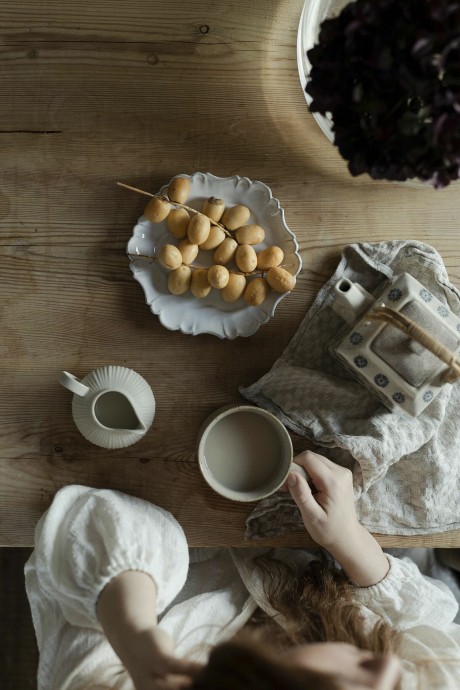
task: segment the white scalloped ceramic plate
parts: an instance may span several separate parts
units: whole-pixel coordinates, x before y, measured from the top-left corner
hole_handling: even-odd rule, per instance
[[[151,223],[142,216],[133,230],[133,234],[127,245],[131,271],[144,290],[146,302],[165,328],[193,335],[206,333],[229,339],[253,334],[273,316],[277,305],[288,293],[282,294],[270,291],[265,301],[258,307],[250,307],[241,299],[232,304],[224,302],[218,291],[213,289],[205,299],[197,299],[189,292],[179,296],[173,295],[167,289],[168,272],[156,261],[150,261],[135,255],[156,256],[165,243],[175,244],[179,243],[169,232],[166,221],[158,224]],[[280,245],[284,253],[283,267],[296,276],[301,269],[301,261],[295,236],[286,224],[283,211],[278,200],[272,196],[271,190],[261,182],[238,176],[221,178],[208,173],[195,173],[191,175],[177,175],[191,179],[191,193],[186,205],[199,210],[206,199],[212,196],[223,199],[228,207],[241,203],[251,210],[250,223],[256,223],[265,229],[266,235],[264,241],[257,246],[257,251],[271,245]],[[212,265],[212,251],[200,251],[195,263],[206,267]],[[159,193],[165,195],[168,185],[164,185]]]

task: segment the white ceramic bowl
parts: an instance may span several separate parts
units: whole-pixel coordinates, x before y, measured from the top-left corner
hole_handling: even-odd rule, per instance
[[[307,56],[307,51],[314,47],[318,40],[321,23],[325,20],[336,16],[353,0],[305,0],[299,24],[297,38],[297,61],[300,80],[304,96],[308,105],[312,103],[312,98],[305,90],[309,77],[311,66]],[[324,115],[318,112],[311,112],[313,117],[330,142],[334,143],[333,121],[330,112]],[[420,189],[427,188],[433,188],[429,182],[413,178],[401,182],[397,180],[392,183]]]
[[[297,43],[297,59],[299,75],[303,92],[308,105],[310,105],[312,100],[311,96],[304,90],[309,80],[309,74],[311,65],[306,54],[308,50],[312,48],[317,43],[321,24],[323,20],[338,15],[343,8],[348,4],[350,0],[305,0],[304,6],[298,28]],[[334,134],[332,130],[332,119],[329,113],[326,116],[314,111],[312,115],[323,132],[330,141],[334,143]]]
[[[150,261],[136,255],[156,256],[164,243],[177,244],[178,240],[170,234],[166,221],[154,225],[142,216],[134,228],[132,236],[127,245],[131,271],[144,290],[146,302],[165,328],[193,335],[207,333],[230,339],[253,334],[273,316],[277,305],[289,293],[281,294],[271,290],[264,302],[258,307],[249,306],[241,299],[232,304],[224,302],[218,291],[213,289],[205,299],[197,299],[189,292],[179,296],[171,294],[167,288],[168,271],[157,261]],[[228,207],[242,203],[252,211],[248,223],[256,223],[265,229],[265,240],[254,248],[258,251],[270,245],[280,246],[284,253],[283,267],[295,276],[301,271],[301,261],[295,236],[285,222],[283,209],[268,187],[261,182],[238,176],[223,178],[207,173],[198,172],[191,175],[178,175],[178,177],[188,177],[191,182],[191,193],[186,205],[200,210],[204,201],[211,196],[223,199]],[[212,265],[212,251],[200,251],[194,264],[206,267]],[[165,185],[158,193],[165,194],[169,185]]]

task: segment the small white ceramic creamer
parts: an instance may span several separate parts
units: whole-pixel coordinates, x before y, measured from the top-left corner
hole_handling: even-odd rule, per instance
[[[142,376],[128,368],[117,366],[105,366],[95,369],[81,380],[67,372],[63,371],[58,381],[73,393],[72,412],[76,426],[85,438],[96,445],[110,449],[122,448],[131,445],[142,438],[151,426],[155,412],[155,398],[149,385]]]

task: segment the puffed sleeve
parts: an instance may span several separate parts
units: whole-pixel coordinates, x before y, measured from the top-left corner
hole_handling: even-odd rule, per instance
[[[181,590],[186,580],[189,560],[187,542],[182,528],[170,513],[145,501],[111,490],[98,490],[81,486],[67,486],[57,493],[50,508],[38,523],[35,536],[35,558],[37,579],[40,587],[51,599],[57,602],[65,618],[70,624],[101,629],[96,614],[96,605],[99,595],[112,578],[127,570],[143,571],[153,579],[157,587],[157,611],[160,615]]]
[[[390,564],[389,572],[383,580],[374,586],[355,589],[355,596],[356,600],[371,611],[382,617],[386,622],[403,631],[416,626],[425,625],[442,630],[447,628],[454,620],[458,609],[458,605],[453,594],[444,583],[421,574],[416,564],[408,558],[400,559],[386,554]]]

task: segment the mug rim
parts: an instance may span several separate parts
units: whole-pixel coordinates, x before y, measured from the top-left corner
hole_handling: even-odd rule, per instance
[[[292,465],[293,457],[293,449],[291,437],[283,423],[272,413],[266,409],[255,406],[243,404],[244,405],[229,405],[218,408],[207,417],[200,430],[197,453],[200,471],[207,484],[218,494],[230,500],[242,503],[256,502],[265,498],[276,492],[286,480]],[[204,447],[209,434],[216,424],[229,415],[247,411],[254,413],[266,418],[272,426],[276,428],[288,446],[288,458],[285,460],[285,447],[283,451],[283,461],[286,467],[281,479],[268,489],[262,491],[254,490],[245,492],[226,488],[215,478],[206,461],[204,451]]]

